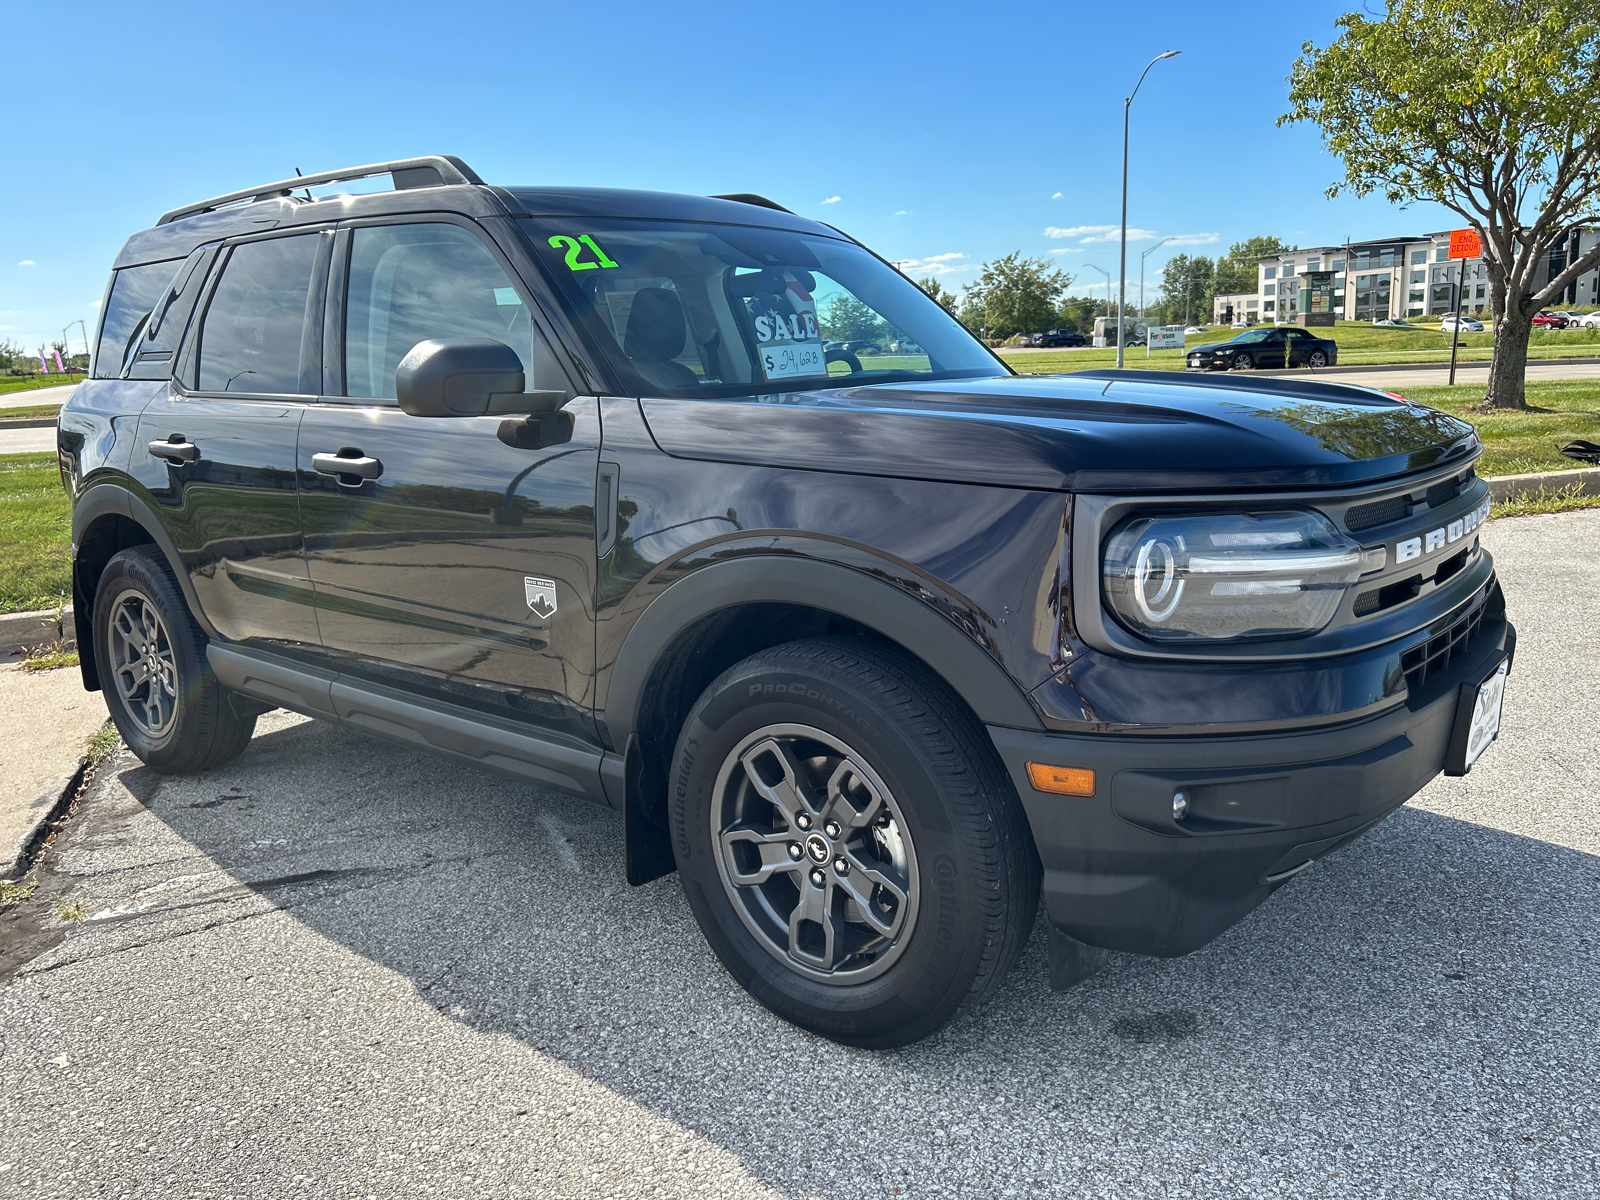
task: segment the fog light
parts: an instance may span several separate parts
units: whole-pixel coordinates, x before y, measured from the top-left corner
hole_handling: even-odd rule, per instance
[[[1189,798],[1184,791],[1180,790],[1174,793],[1172,801],[1172,812],[1174,821],[1179,822],[1183,821],[1188,815],[1190,808]]]
[[[1037,790],[1048,793],[1082,797],[1093,797],[1096,787],[1096,778],[1094,769],[1053,766],[1029,761],[1026,765],[1031,784]]]

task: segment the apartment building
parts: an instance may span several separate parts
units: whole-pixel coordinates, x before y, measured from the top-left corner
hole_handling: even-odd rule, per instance
[[[1258,301],[1261,320],[1282,323],[1299,323],[1306,294],[1303,276],[1314,271],[1334,272],[1334,310],[1337,318],[1367,321],[1395,318],[1439,316],[1454,310],[1458,269],[1464,277],[1463,311],[1487,315],[1490,305],[1487,268],[1479,257],[1457,263],[1449,258],[1449,231],[1422,236],[1391,238],[1290,251],[1258,263]],[[1576,229],[1541,260],[1534,276],[1540,286],[1557,276],[1573,258],[1600,243],[1600,229]],[[1555,305],[1600,304],[1600,270],[1588,270],[1568,287]],[[1241,310],[1241,296],[1228,297]]]
[[[1213,324],[1228,325],[1240,321],[1257,322],[1260,318],[1259,298],[1257,293],[1239,293],[1235,294],[1220,294],[1214,297]]]

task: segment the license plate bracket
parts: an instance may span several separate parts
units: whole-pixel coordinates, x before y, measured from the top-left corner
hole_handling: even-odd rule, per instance
[[[1464,777],[1485,750],[1497,739],[1501,724],[1505,683],[1508,677],[1509,658],[1502,653],[1491,670],[1476,683],[1462,684],[1459,693],[1451,738],[1445,761],[1445,775]]]

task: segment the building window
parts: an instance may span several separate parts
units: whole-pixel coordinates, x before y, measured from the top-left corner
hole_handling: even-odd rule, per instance
[[[1276,275],[1276,267],[1265,267],[1263,270],[1263,278],[1268,280],[1275,279]]]
[[[1262,304],[1262,311],[1270,313],[1274,311],[1274,301],[1270,300],[1264,300]]]
[[[1426,271],[1420,271],[1414,270],[1410,272],[1410,283],[1415,284],[1426,282]]]
[[[1384,249],[1380,253],[1378,266],[1383,267],[1389,267],[1394,265],[1395,261],[1395,251],[1392,249]]]
[[[1344,259],[1341,259],[1332,261],[1331,269],[1336,272],[1343,272],[1346,265]]]
[[[1486,292],[1486,285],[1480,283],[1476,287],[1476,299],[1484,299]]]
[[[1424,289],[1411,289],[1408,294],[1408,302],[1411,304],[1420,304],[1424,302],[1425,294]]]
[[[1320,259],[1309,259],[1306,264],[1306,272],[1312,272],[1320,270]]]
[[[1275,284],[1265,284],[1262,289],[1262,296],[1275,296]]]
[[[1435,261],[1443,262],[1448,260],[1448,245],[1443,246],[1439,246],[1435,248]]]
[[[1426,251],[1416,251],[1411,254],[1411,261],[1412,265],[1422,264],[1426,262]]]
[[[1292,261],[1283,263],[1283,273],[1286,277],[1291,276],[1295,273],[1296,264]]]
[[[1436,303],[1442,303],[1448,306],[1453,299],[1454,287],[1448,283],[1432,287],[1432,302]]]

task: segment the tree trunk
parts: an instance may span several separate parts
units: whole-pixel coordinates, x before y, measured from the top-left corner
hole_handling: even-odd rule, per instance
[[[1496,327],[1487,393],[1482,409],[1526,409],[1525,382],[1529,343],[1532,329],[1532,313],[1523,313],[1521,304],[1507,303],[1506,309],[1500,316]]]

